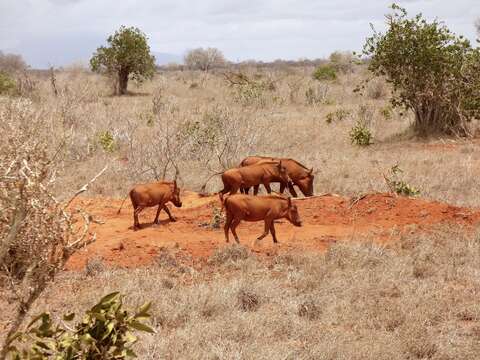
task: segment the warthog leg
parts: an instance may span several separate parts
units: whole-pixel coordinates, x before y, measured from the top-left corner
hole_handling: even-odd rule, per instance
[[[265,219],[264,226],[264,233],[257,238],[257,240],[261,240],[267,236],[271,227],[272,220],[266,217]]]
[[[170,211],[168,207],[165,204],[163,207],[164,211],[168,214],[170,221],[175,222],[176,220],[176,218],[172,216]]]
[[[238,236],[236,232],[236,228],[239,224],[241,220],[242,219],[234,218],[231,224],[231,229],[234,236],[236,242],[240,244]]]
[[[233,219],[231,215],[227,212],[227,216],[226,221],[224,227],[225,237],[227,244],[229,241],[229,232],[230,226],[232,222]]]
[[[276,236],[274,225],[274,221],[272,221],[270,225],[270,233],[272,234],[273,240],[274,243],[278,243]]]
[[[270,183],[265,183],[264,185],[266,189],[268,194],[271,194],[272,190],[271,191]]]
[[[134,215],[133,213],[134,219],[134,230],[140,228],[140,225],[138,217],[139,213],[145,208],[142,206],[138,206],[134,208]]]

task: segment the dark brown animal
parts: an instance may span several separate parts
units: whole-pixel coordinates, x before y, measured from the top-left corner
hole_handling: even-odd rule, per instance
[[[231,229],[237,243],[239,243],[239,239],[236,232],[236,228],[242,220],[249,221],[259,221],[264,220],[264,233],[256,239],[261,240],[271,232],[274,244],[278,242],[274,226],[274,220],[284,218],[291,222],[294,226],[301,226],[301,222],[297,207],[292,202],[290,198],[286,198],[274,195],[256,196],[241,194],[235,194],[227,197],[224,202],[223,205],[226,210],[226,222],[224,228],[226,242],[229,242],[229,230]]]
[[[241,167],[246,166],[251,166],[251,165],[266,161],[281,161],[286,168],[291,182],[286,183],[280,182],[280,193],[284,193],[285,188],[288,186],[289,190],[293,197],[297,197],[297,194],[293,186],[294,185],[298,186],[298,187],[304,196],[313,196],[313,183],[314,181],[313,168],[309,169],[295,160],[287,158],[277,158],[258,156],[249,156],[243,160],[240,164]],[[242,188],[242,192],[248,194],[250,188],[246,187]],[[256,190],[254,187],[254,191],[258,192],[258,185]]]
[[[223,201],[223,195],[230,191],[230,195],[234,194],[241,188],[249,187],[258,185],[263,184],[267,190],[268,193],[271,193],[270,183],[274,181],[278,182],[282,182],[286,184],[289,180],[286,168],[283,166],[282,161],[262,161],[262,162],[248,166],[230,169],[221,174],[224,187],[219,193],[221,201]],[[258,186],[257,186],[254,195],[258,194]]]
[[[138,218],[139,213],[146,207],[152,207],[158,205],[156,216],[154,220],[154,224],[159,224],[159,214],[162,209],[167,213],[171,221],[177,221],[171,214],[166,204],[168,202],[172,202],[177,207],[181,207],[182,203],[180,199],[180,190],[177,185],[176,181],[173,182],[160,182],[137,185],[129,192],[129,194],[134,211],[133,215],[134,217],[134,222],[133,226],[134,230],[140,229],[140,224]]]

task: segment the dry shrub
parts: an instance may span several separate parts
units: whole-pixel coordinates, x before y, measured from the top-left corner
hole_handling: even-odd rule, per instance
[[[229,245],[217,248],[207,261],[211,265],[222,265],[228,263],[236,263],[236,262],[248,259],[251,255],[250,250],[244,246],[237,244]]]
[[[249,289],[241,288],[237,293],[237,306],[243,311],[255,311],[259,308],[260,304],[260,300],[258,295],[256,293]]]
[[[314,320],[319,318],[321,316],[322,312],[320,307],[317,303],[315,299],[316,298],[311,297],[307,299],[306,299],[299,304],[298,307],[298,314],[300,317],[304,317],[310,320]]]
[[[73,198],[65,204],[58,201],[52,194],[52,187],[55,181],[55,168],[52,156],[49,152],[48,141],[44,131],[43,114],[35,112],[29,100],[5,100],[0,113],[0,130],[4,137],[4,141],[0,143],[0,259],[2,276],[8,277],[8,291],[12,292],[17,308],[8,332],[9,336],[20,326],[27,311],[74,251],[92,240],[88,234],[89,217],[79,209],[74,210],[68,207]],[[85,191],[87,187],[77,193]]]
[[[91,277],[96,276],[102,273],[106,270],[106,267],[101,257],[94,257],[90,259],[89,258],[85,266],[85,274],[86,276]]]
[[[380,78],[375,78],[371,80],[367,83],[366,90],[366,95],[371,99],[377,100],[385,98],[388,94],[387,86],[384,80]]]

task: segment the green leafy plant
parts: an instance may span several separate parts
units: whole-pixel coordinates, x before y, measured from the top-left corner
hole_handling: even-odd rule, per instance
[[[318,66],[315,70],[313,74],[313,78],[320,81],[328,81],[335,80],[337,77],[337,71],[334,65],[330,64],[323,64]]]
[[[123,306],[123,296],[116,291],[104,297],[86,313],[82,320],[72,327],[56,324],[49,313],[43,313],[34,318],[27,327],[25,331],[17,333],[9,339],[9,354],[11,359],[60,359],[64,360],[83,359],[101,360],[118,359],[124,359],[136,356],[131,347],[139,340],[133,333],[138,331],[154,333],[153,329],[144,323],[150,316],[151,303],[146,303],[131,314]],[[75,319],[74,313],[63,316],[63,322],[70,323]]]
[[[104,131],[99,134],[99,140],[100,144],[105,151],[110,153],[115,151],[116,147],[116,143],[114,138],[112,134],[108,131]]]
[[[16,86],[16,82],[15,81],[11,76],[4,72],[0,72],[0,95],[4,94],[8,95],[12,94],[15,90]]]
[[[350,130],[349,134],[350,138],[352,144],[355,144],[361,146],[367,146],[372,144],[372,135],[370,131],[366,125],[361,121],[357,121],[357,122],[354,127]]]
[[[379,110],[379,111],[382,116],[385,120],[389,120],[391,119],[393,115],[391,106],[387,105],[383,107]]]
[[[470,132],[466,124],[470,120],[480,118],[480,48],[472,48],[470,41],[461,36],[456,36],[442,23],[436,20],[429,22],[419,14],[410,19],[404,9],[393,3],[392,7],[393,13],[386,16],[388,31],[384,34],[374,31],[374,35],[367,39],[362,53],[370,58],[369,69],[377,76],[382,76],[393,88],[391,102],[394,107],[401,107],[413,111],[415,116],[414,129],[418,134],[423,136],[435,133],[443,133],[461,135],[468,135]]]
[[[406,196],[416,196],[420,194],[420,191],[407,183],[399,176],[404,172],[397,164],[390,168],[388,175],[383,175],[386,182],[391,191],[399,195]]]
[[[123,26],[107,39],[108,47],[102,46],[98,48],[90,60],[90,64],[92,71],[106,74],[116,76],[117,82],[116,87],[116,93],[121,95],[126,94],[129,77],[138,82],[140,82],[153,77],[155,70],[155,57],[151,55],[146,36],[140,29],[133,27],[127,27]]]
[[[342,121],[346,119],[350,114],[350,111],[343,109],[342,110],[341,108],[327,114],[325,120],[328,124],[330,124],[336,121]]]

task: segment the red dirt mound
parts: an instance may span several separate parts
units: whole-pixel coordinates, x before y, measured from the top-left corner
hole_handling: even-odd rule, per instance
[[[388,194],[370,194],[359,198],[350,199],[334,195],[328,195],[296,200],[304,226],[298,228],[283,220],[276,223],[277,232],[280,243],[274,247],[270,236],[253,246],[253,240],[263,232],[263,223],[241,223],[238,230],[241,243],[262,254],[268,255],[290,250],[311,251],[322,251],[332,242],[343,240],[355,240],[367,237],[382,242],[397,237],[404,231],[424,231],[438,224],[451,224],[471,227],[480,223],[480,211],[475,209],[461,208],[442,203],[395,196]],[[98,220],[103,220],[104,224],[93,224],[92,229],[97,235],[97,241],[72,256],[66,267],[73,270],[82,269],[90,258],[98,257],[111,266],[136,267],[150,263],[162,248],[176,248],[177,252],[197,260],[206,258],[217,248],[225,245],[223,229],[213,229],[209,226],[212,216],[214,207],[220,208],[220,204],[217,196],[209,196],[203,197],[196,193],[185,191],[182,195],[183,208],[172,207],[172,212],[177,218],[177,222],[170,222],[166,214],[162,212],[160,226],[151,226],[157,208],[145,209],[140,216],[142,230],[132,231],[132,209],[129,204],[117,215],[121,200],[105,198],[85,198],[78,200],[77,204],[83,207]]]

